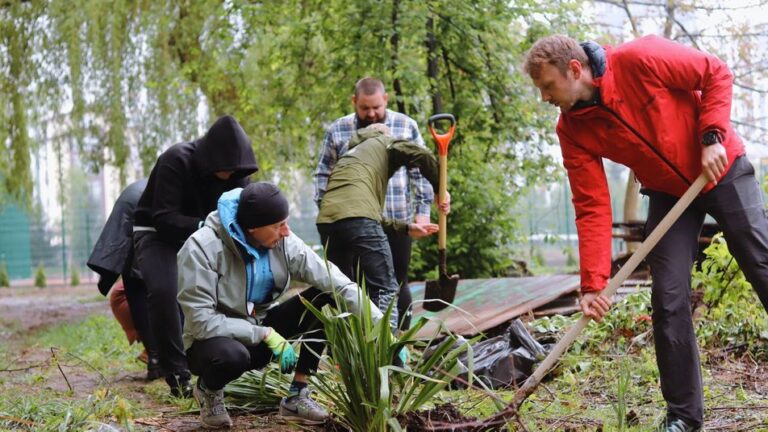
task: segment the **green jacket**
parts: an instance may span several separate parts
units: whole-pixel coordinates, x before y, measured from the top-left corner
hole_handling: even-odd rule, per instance
[[[203,340],[218,336],[230,337],[246,345],[259,344],[267,334],[267,328],[260,325],[268,310],[277,304],[277,298],[289,288],[292,279],[307,283],[325,292],[336,291],[354,314],[361,311],[362,293],[357,285],[348,278],[332,263],[328,264],[293,233],[278,243],[268,254],[276,288],[267,302],[255,305],[247,303],[246,288],[246,270],[240,251],[220,220],[218,211],[214,211],[207,217],[204,227],[196,231],[184,244],[178,254],[178,300],[185,317],[183,336],[185,350],[189,348],[194,340]],[[378,321],[383,315],[368,299],[374,320]],[[286,319],[300,319],[300,317],[286,317]]]
[[[431,184],[434,190],[438,189],[439,170],[436,158],[425,148],[409,141],[389,137],[376,129],[366,128],[360,130],[351,138],[347,152],[339,159],[329,179],[327,189],[321,202],[317,223],[332,223],[346,218],[363,217],[382,222],[385,231],[407,233],[407,224],[392,220],[382,220],[383,207],[389,178],[402,166],[409,168],[418,167],[421,173]]]

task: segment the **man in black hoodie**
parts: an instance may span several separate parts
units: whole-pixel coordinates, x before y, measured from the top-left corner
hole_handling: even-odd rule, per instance
[[[191,397],[192,389],[189,383],[190,377],[182,342],[182,317],[177,301],[177,267],[176,254],[188,237],[202,225],[208,213],[216,209],[218,199],[223,192],[248,185],[251,174],[258,170],[250,139],[232,116],[223,116],[216,121],[202,138],[189,142],[174,145],[160,155],[150,174],[146,188],[140,199],[135,213],[134,236],[137,263],[147,287],[150,324],[156,338],[162,368],[166,371],[166,381],[171,389],[171,394],[177,397]]]

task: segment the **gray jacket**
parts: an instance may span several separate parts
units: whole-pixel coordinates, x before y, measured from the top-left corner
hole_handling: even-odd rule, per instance
[[[362,291],[332,263],[327,263],[292,232],[268,253],[275,284],[270,300],[261,304],[248,304],[246,294],[246,269],[241,253],[220,220],[217,210],[207,216],[204,226],[187,239],[177,256],[178,266],[178,300],[185,317],[183,339],[185,350],[189,348],[194,340],[203,340],[218,336],[229,337],[248,345],[259,344],[266,336],[268,328],[259,325],[269,309],[277,305],[276,299],[288,289],[293,279],[307,283],[324,292],[336,291],[346,303],[351,312],[360,313]],[[374,320],[378,322],[383,314],[366,298],[370,305]],[[287,319],[299,319],[299,317],[287,317]]]

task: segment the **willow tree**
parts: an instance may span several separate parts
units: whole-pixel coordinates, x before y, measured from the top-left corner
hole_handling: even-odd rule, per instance
[[[531,0],[517,1],[479,0],[474,2],[378,0],[294,0],[261,2],[238,0],[114,0],[106,8],[103,0],[36,0],[0,5],[3,50],[9,53],[0,70],[3,87],[0,136],[6,143],[0,167],[7,189],[21,195],[30,190],[29,157],[33,137],[55,144],[58,153],[72,149],[93,172],[111,164],[120,171],[123,184],[138,164],[145,174],[160,150],[177,141],[193,138],[216,116],[226,113],[237,117],[251,137],[264,177],[284,179],[299,172],[306,183],[316,162],[325,125],[351,110],[350,98],[354,81],[365,75],[379,76],[389,88],[391,107],[416,118],[421,126],[436,109],[454,113],[459,121],[458,134],[451,150],[451,182],[454,204],[449,245],[464,277],[499,274],[509,261],[517,231],[511,210],[524,188],[545,178],[553,168],[543,149],[552,142],[553,113],[541,114],[529,81],[518,72],[521,55],[544,30],[573,31],[580,19],[575,2],[564,1],[550,7]],[[433,245],[424,241],[417,250],[417,270],[423,273],[435,265]]]

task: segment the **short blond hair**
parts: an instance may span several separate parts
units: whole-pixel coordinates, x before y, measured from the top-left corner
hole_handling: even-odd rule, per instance
[[[589,60],[584,50],[576,40],[564,35],[557,34],[544,37],[535,42],[527,54],[523,66],[523,70],[533,78],[536,79],[540,75],[543,64],[550,64],[554,66],[564,74],[566,73],[570,60],[576,59],[584,66],[588,66]]]

